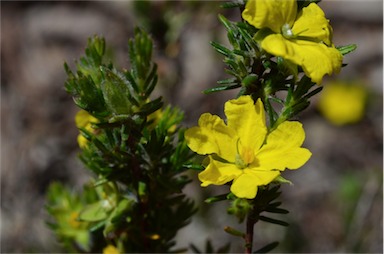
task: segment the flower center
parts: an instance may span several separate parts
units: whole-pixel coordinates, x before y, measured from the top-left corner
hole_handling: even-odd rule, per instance
[[[78,228],[80,226],[80,222],[77,220],[79,213],[77,212],[72,212],[70,215],[69,222],[70,226],[74,228]]]
[[[287,24],[285,24],[281,27],[281,31],[284,38],[285,37],[287,39],[292,39],[294,36],[293,31],[291,29],[290,25],[286,23]]]
[[[245,168],[255,160],[254,151],[253,149],[249,148],[243,148],[241,154],[236,154],[235,163],[235,164],[238,168],[243,169]]]

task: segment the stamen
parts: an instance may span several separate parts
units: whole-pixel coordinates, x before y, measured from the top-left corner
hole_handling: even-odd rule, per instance
[[[245,164],[249,165],[250,164],[254,161],[255,158],[253,149],[248,148],[244,148],[243,152],[242,153],[242,158],[245,163]]]
[[[254,152],[253,149],[247,148],[245,148],[247,147],[243,148],[241,153],[237,152],[235,159],[235,164],[238,168],[243,169],[245,168],[255,160]]]

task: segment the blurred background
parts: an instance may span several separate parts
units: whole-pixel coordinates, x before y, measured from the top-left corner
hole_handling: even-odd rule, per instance
[[[151,33],[155,41],[155,60],[159,66],[159,85],[155,93],[164,96],[166,101],[185,110],[185,126],[195,125],[201,113],[208,112],[223,115],[223,102],[236,96],[237,90],[204,96],[201,91],[216,85],[217,80],[226,77],[221,57],[210,45],[211,40],[227,45],[226,32],[216,17],[220,13],[234,21],[240,21],[240,11],[220,9],[220,1],[83,1],[77,2],[39,1],[1,1],[1,252],[62,252],[52,233],[46,226],[47,214],[44,209],[46,188],[53,181],[60,181],[78,191],[89,176],[77,158],[79,150],[76,141],[77,131],[73,118],[78,109],[63,88],[66,77],[63,66],[64,61],[73,67],[74,61],[84,54],[87,38],[97,34],[106,38],[107,46],[116,66],[128,69],[127,40],[131,37],[135,26],[141,26]],[[307,135],[305,145],[314,155],[302,169],[283,174],[295,184],[283,186],[282,205],[291,212],[283,217],[291,224],[286,228],[261,222],[256,225],[254,244],[259,247],[276,240],[281,242],[274,252],[339,253],[382,253],[383,247],[383,62],[383,2],[379,0],[341,1],[325,1],[320,3],[334,28],[334,45],[358,44],[357,50],[345,57],[344,62],[348,64],[340,74],[324,80],[324,92],[315,97],[311,106],[299,119],[304,125]],[[204,204],[191,223],[178,234],[178,247],[193,244],[203,250],[208,238],[216,248],[231,242],[231,252],[241,252],[243,242],[223,232],[224,226],[231,226],[240,230],[245,227],[226,215],[226,203],[210,205]],[[213,189],[209,187],[202,190],[194,172],[190,174],[196,180],[185,189],[200,205]],[[349,93],[354,87],[357,92]]]

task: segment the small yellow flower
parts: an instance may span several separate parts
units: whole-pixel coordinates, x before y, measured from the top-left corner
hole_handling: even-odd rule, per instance
[[[84,110],[79,110],[75,117],[75,122],[77,127],[79,128],[83,128],[88,131],[90,132],[94,132],[95,131],[92,127],[92,123],[97,123],[98,121],[99,120],[88,113],[88,112]],[[83,135],[79,134],[77,138],[78,143],[81,149],[87,146],[88,141]]]
[[[365,105],[367,96],[367,92],[365,88],[359,84],[355,84],[343,82],[332,82],[334,83],[327,84],[324,88],[319,99],[318,107],[321,113],[332,123],[339,126],[347,124],[355,123],[362,119],[364,115],[365,111]]]
[[[299,168],[310,158],[311,154],[309,150],[300,147],[305,139],[305,134],[301,123],[292,121],[283,122],[268,135],[263,104],[260,98],[255,104],[251,96],[243,96],[225,103],[225,114],[227,118],[227,123],[217,116],[206,113],[201,116],[196,127],[192,127],[185,132],[185,138],[190,149],[201,155],[208,155],[207,167],[198,176],[204,187],[211,184],[220,185],[232,181],[231,192],[240,198],[246,198],[253,199],[256,195],[258,186],[267,185],[280,175],[280,171]]]
[[[72,211],[69,217],[69,225],[73,228],[79,228],[81,224],[81,223],[82,222],[78,221],[78,218],[79,212],[77,212],[73,211],[73,213]]]
[[[120,254],[120,252],[116,247],[112,245],[109,245],[103,249],[103,254]]]
[[[241,16],[249,23],[259,29],[268,28],[273,32],[261,40],[261,46],[264,50],[273,55],[282,57],[302,67],[305,73],[315,83],[320,84],[324,75],[339,72],[342,64],[342,56],[332,43],[332,29],[321,8],[315,3],[310,4],[297,13],[297,4],[296,0],[249,0]]]

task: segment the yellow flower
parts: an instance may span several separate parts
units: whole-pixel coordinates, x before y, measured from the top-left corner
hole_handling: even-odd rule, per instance
[[[116,247],[112,245],[109,245],[103,249],[103,254],[120,254],[120,252]]]
[[[79,228],[81,224],[81,223],[82,222],[78,221],[78,218],[79,212],[76,212],[74,211],[70,213],[69,220],[68,219],[69,225],[73,228]]]
[[[249,23],[259,29],[268,28],[273,31],[261,41],[261,46],[264,50],[273,55],[282,57],[302,67],[305,73],[315,83],[320,84],[324,75],[339,72],[342,64],[342,56],[332,43],[332,29],[321,8],[315,3],[310,4],[297,13],[297,4],[296,0],[249,0],[241,16]]]
[[[365,88],[358,84],[347,83],[341,82],[334,82],[327,85],[322,92],[319,100],[318,107],[321,113],[332,123],[339,126],[358,122],[364,116],[365,108],[365,104],[367,96],[367,92]]]
[[[75,117],[75,122],[77,127],[79,128],[83,128],[88,131],[90,132],[94,132],[95,131],[92,127],[92,123],[97,123],[98,121],[99,120],[88,113],[88,112],[84,110],[79,110]],[[80,147],[81,148],[85,148],[88,142],[88,141],[83,135],[79,134],[77,138],[78,143]]]
[[[256,195],[258,186],[267,185],[280,175],[280,171],[299,168],[310,158],[311,154],[309,150],[300,147],[305,139],[305,134],[300,122],[285,121],[269,134],[266,126],[263,102],[259,99],[255,105],[251,96],[242,96],[237,99],[225,102],[225,114],[227,118],[227,123],[217,116],[206,113],[201,116],[198,122],[198,126],[188,129],[185,134],[186,141],[190,149],[201,155],[208,155],[208,165],[199,175],[202,186],[215,185],[222,185],[233,180],[231,187],[231,192],[240,198],[246,198],[253,199]]]

